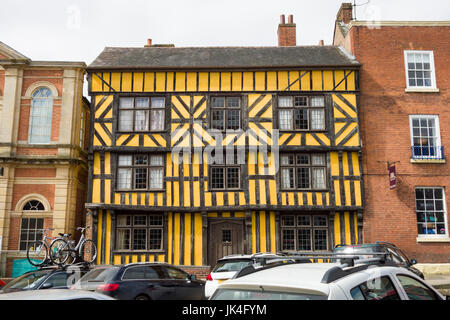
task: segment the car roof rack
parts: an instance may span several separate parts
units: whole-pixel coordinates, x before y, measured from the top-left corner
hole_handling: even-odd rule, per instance
[[[268,260],[263,264],[255,264],[248,266],[237,272],[233,278],[238,278],[252,273],[287,264],[295,264],[317,262],[321,260],[326,263],[336,263],[341,264],[330,269],[325,273],[321,282],[324,283],[329,283],[348,275],[368,268],[375,265],[378,266],[396,266],[396,264],[387,258],[388,253],[373,253],[357,254],[335,253],[324,252],[320,253],[303,253],[294,252],[290,253],[282,252],[278,257]],[[367,258],[367,256],[374,256],[371,258]]]

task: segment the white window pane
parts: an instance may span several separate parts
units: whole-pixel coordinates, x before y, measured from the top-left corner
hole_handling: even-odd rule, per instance
[[[430,54],[428,53],[424,53],[422,56],[422,62],[425,63],[430,63]]]
[[[293,168],[282,168],[281,175],[282,179],[282,188],[286,189],[290,189],[294,187],[294,181],[293,172],[294,174]]]
[[[290,97],[279,97],[278,102],[278,106],[281,107],[291,107],[292,105],[292,98]]]
[[[152,110],[151,113],[150,130],[155,131],[160,130],[164,130],[164,110]]]
[[[412,53],[408,53],[407,56],[407,62],[409,63],[413,63],[415,62],[414,58],[414,54]]]
[[[122,131],[132,131],[133,129],[133,111],[120,111],[119,118],[119,130]]]
[[[279,119],[280,123],[279,126],[281,130],[292,130],[292,111],[290,110],[279,110]]]
[[[311,158],[312,165],[325,165],[325,155],[312,155]]]
[[[119,168],[118,173],[118,189],[130,189],[131,187],[131,169]]]
[[[322,96],[315,96],[311,98],[311,106],[314,107],[323,107],[324,105],[324,97]]]
[[[161,165],[162,167],[163,163],[163,159],[162,156],[151,156],[150,159],[150,165],[154,166]]]
[[[149,112],[145,110],[136,110],[135,113],[135,130],[138,131],[144,131],[148,130],[149,118]]]
[[[325,169],[323,168],[312,168],[312,172],[313,188],[316,189],[324,189],[325,187]]]
[[[322,109],[311,109],[311,129],[314,130],[324,130],[325,128],[325,117],[324,110]]]
[[[153,189],[162,189],[163,185],[163,169],[161,168],[157,168],[159,169],[150,169],[150,188]]]
[[[165,98],[159,97],[155,97],[150,100],[152,101],[151,106],[153,108],[163,108],[165,105]]]
[[[119,166],[131,166],[132,164],[132,156],[130,155],[120,155],[119,158]]]
[[[134,98],[120,98],[119,107],[122,108],[133,108],[133,104]]]
[[[149,106],[149,98],[136,98],[135,101],[135,107],[138,108],[148,108]]]

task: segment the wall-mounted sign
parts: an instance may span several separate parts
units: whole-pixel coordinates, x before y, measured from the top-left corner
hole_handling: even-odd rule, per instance
[[[388,169],[389,171],[389,185],[390,189],[392,189],[396,187],[397,181],[396,171],[395,164],[393,165],[389,165]]]

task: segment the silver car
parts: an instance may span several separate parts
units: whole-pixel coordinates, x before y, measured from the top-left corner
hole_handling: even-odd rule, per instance
[[[103,294],[87,291],[81,290],[59,289],[49,289],[45,290],[30,290],[1,294],[0,296],[0,300],[116,300],[110,297]]]

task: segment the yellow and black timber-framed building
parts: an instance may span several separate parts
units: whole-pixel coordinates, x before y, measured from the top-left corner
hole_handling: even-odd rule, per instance
[[[358,75],[360,63],[336,46],[178,48],[153,46],[141,48],[106,48],[87,69],[91,102],[91,131],[89,157],[89,195],[86,207],[93,215],[93,236],[98,248],[97,263],[114,264],[142,261],[160,261],[188,267],[208,267],[225,254],[288,251],[330,251],[336,243],[362,243],[363,188],[358,113]],[[232,160],[214,163],[216,153],[209,154],[204,151],[220,146],[240,154],[243,161]]]

